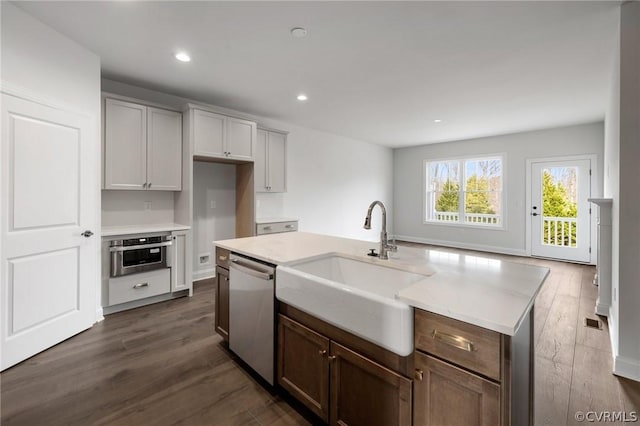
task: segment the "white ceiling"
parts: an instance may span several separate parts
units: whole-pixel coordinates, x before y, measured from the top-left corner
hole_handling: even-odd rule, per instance
[[[19,2],[20,8],[99,54],[106,77],[242,111],[389,146],[397,147],[478,137],[602,120],[607,100],[619,4],[610,2],[155,2],[114,1],[108,2]],[[192,63],[178,63],[172,56],[180,48],[191,53]],[[309,30],[306,39],[294,39],[288,31],[299,25]],[[300,91],[310,96],[304,104],[295,99]]]

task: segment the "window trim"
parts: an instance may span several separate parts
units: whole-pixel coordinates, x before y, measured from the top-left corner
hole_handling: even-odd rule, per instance
[[[499,153],[480,154],[450,157],[431,158],[423,160],[422,175],[422,221],[423,225],[447,226],[458,228],[464,228],[497,231],[507,231],[507,183],[506,179],[507,171],[507,155],[504,151]],[[461,173],[464,175],[464,162],[471,160],[493,159],[500,159],[502,172],[501,175],[501,196],[502,220],[500,226],[483,225],[471,224],[463,222],[450,222],[431,220],[427,220],[427,201],[428,192],[427,183],[427,177],[428,173],[427,168],[428,163],[437,162],[457,161],[462,163]],[[461,176],[463,179],[467,176]]]

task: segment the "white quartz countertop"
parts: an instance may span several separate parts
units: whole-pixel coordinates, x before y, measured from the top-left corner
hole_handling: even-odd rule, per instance
[[[299,220],[295,218],[277,217],[267,217],[263,218],[257,218],[256,220],[256,224],[275,223],[288,222],[297,221]]]
[[[412,306],[508,335],[513,336],[533,305],[535,298],[548,274],[550,269],[533,265],[500,260],[489,257],[456,253],[444,250],[400,247],[397,253],[391,253],[389,261],[365,256],[371,247],[378,249],[378,243],[300,232],[292,232],[229,240],[215,241],[214,245],[277,265],[282,265],[329,253],[338,253],[385,265],[427,275],[424,279],[408,286],[397,293],[395,298]]]
[[[101,229],[102,237],[107,237],[125,235],[160,232],[164,232],[186,230],[190,229],[190,226],[173,223],[167,223],[165,224],[150,224],[138,225],[116,226],[103,226]]]

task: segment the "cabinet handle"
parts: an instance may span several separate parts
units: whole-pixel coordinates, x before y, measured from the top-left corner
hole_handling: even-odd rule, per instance
[[[331,355],[327,357],[330,362],[331,362],[335,361],[336,357],[336,356]]]
[[[148,183],[147,188],[151,188],[152,183]]]
[[[327,352],[326,350],[319,350],[319,355],[323,356],[322,357],[326,356]]]
[[[149,284],[147,283],[140,283],[133,286],[134,289],[138,289],[146,287],[148,287]]]
[[[447,333],[439,332],[438,330],[434,329],[432,336],[434,340],[437,340],[443,343],[466,351],[471,352],[475,351],[474,343],[471,341],[461,336],[452,335]]]
[[[225,261],[227,260],[227,256],[224,256],[222,255],[217,258],[221,261]]]
[[[270,230],[273,228],[270,226],[266,226],[265,225],[264,230]]]
[[[424,374],[423,370],[417,369],[415,369],[414,377],[416,380],[421,381],[423,380],[423,376]]]
[[[143,188],[146,188],[147,187],[147,183],[145,183],[147,182],[143,183]]]
[[[286,224],[285,228],[289,229],[293,228],[293,225],[289,225],[291,224],[287,225]]]

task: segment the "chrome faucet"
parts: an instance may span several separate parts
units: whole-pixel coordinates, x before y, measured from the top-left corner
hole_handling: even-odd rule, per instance
[[[376,205],[380,206],[382,213],[382,228],[380,236],[380,247],[379,258],[384,260],[388,259],[388,251],[397,252],[397,246],[391,245],[388,242],[386,227],[386,209],[384,205],[381,201],[376,200],[370,204],[366,216],[364,225],[364,229],[371,230],[371,217],[373,209]]]

